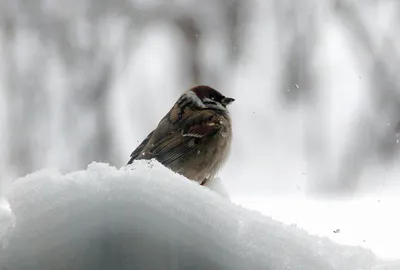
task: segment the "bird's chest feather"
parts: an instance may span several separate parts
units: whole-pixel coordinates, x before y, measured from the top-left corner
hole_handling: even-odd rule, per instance
[[[228,120],[222,119],[220,121],[220,128],[211,136],[204,141],[204,143],[199,143],[198,152],[199,155],[202,155],[202,164],[205,169],[214,170],[218,170],[225,162],[229,154],[231,145],[232,135],[230,123]]]

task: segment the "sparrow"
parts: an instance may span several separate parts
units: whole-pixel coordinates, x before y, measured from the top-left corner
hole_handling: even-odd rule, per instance
[[[231,119],[228,111],[227,106],[233,102],[234,98],[226,97],[216,90],[208,86],[200,85],[192,88],[184,92],[166,115],[161,120],[156,127],[131,154],[128,164],[132,164],[134,160],[146,160],[155,159],[171,170],[203,185],[214,178],[227,159],[229,152],[232,139],[232,132]]]

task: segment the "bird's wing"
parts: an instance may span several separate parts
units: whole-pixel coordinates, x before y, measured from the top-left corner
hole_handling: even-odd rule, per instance
[[[144,148],[152,136],[154,132],[153,130],[142,142],[132,153],[130,156],[130,159],[127,164],[129,165],[130,164],[136,159],[137,159]]]
[[[217,132],[220,128],[220,117],[215,115],[212,111],[206,110],[202,110],[191,117],[184,119],[177,124],[176,129],[165,136],[162,136],[152,144],[149,148],[149,158],[156,158],[158,161],[166,166],[169,164],[195,150],[205,137],[211,136]]]

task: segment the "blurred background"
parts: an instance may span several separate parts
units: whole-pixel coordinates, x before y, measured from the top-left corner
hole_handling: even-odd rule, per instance
[[[4,183],[43,168],[57,168],[63,173],[86,168],[92,161],[105,162],[118,167],[125,166],[130,154],[172,106],[183,91],[197,84],[209,85],[237,100],[230,108],[234,123],[234,138],[231,157],[221,173],[222,181],[232,195],[260,196],[293,192],[332,195],[372,192],[400,184],[400,37],[397,32],[400,21],[400,2],[395,0],[323,0],[280,0],[270,1],[248,0],[20,0],[0,0],[0,178]]]

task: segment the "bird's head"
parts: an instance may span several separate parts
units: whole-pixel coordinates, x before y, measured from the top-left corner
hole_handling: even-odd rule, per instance
[[[192,95],[194,94],[193,98],[198,100],[196,102],[200,107],[207,108],[224,111],[227,111],[226,107],[230,104],[235,100],[234,98],[226,97],[216,90],[208,86],[203,85],[199,85],[194,87],[189,90],[189,94]]]

